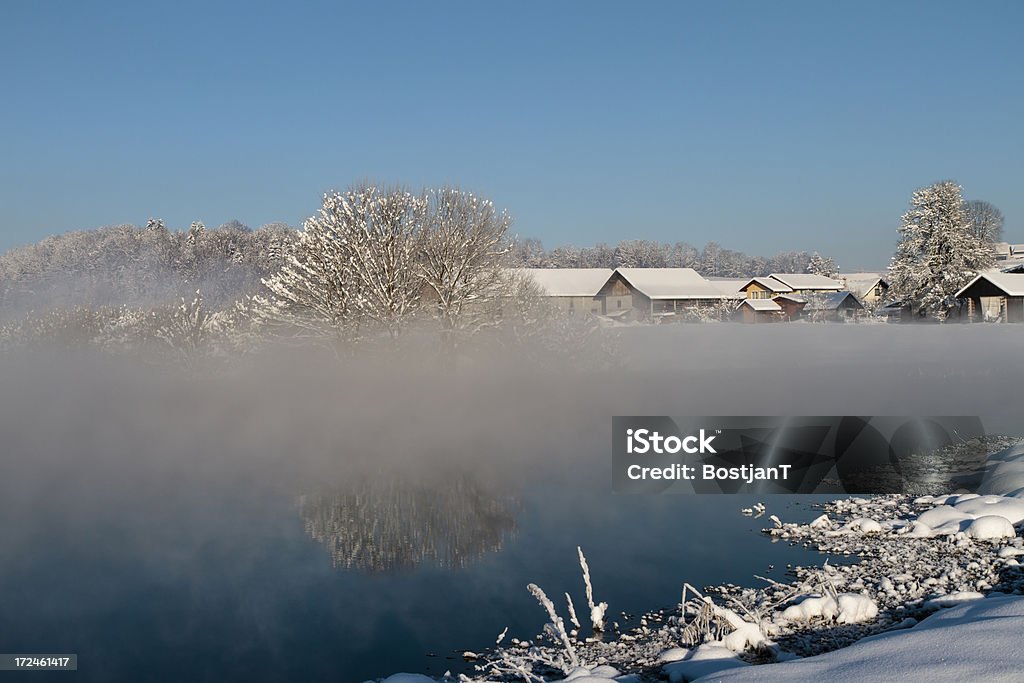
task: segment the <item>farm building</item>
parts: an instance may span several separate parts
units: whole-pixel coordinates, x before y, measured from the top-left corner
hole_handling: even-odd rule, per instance
[[[740,291],[744,292],[747,298],[756,299],[772,299],[781,294],[792,294],[796,295],[819,292],[830,292],[842,290],[843,286],[841,282],[824,276],[804,273],[795,274],[789,273],[774,273],[768,276],[755,277],[748,280],[741,286]]]
[[[875,308],[880,304],[889,288],[887,280],[878,273],[852,273],[839,275],[835,278],[842,282],[846,291],[852,292],[866,307]]]
[[[602,314],[613,318],[624,318],[630,316],[633,310],[633,289],[619,272],[615,271],[609,276],[599,293],[599,297],[603,300]]]
[[[864,307],[852,292],[846,291],[839,291],[809,295],[804,311],[806,317],[811,320],[820,321],[842,322],[853,318],[864,311]]]
[[[741,301],[737,309],[740,320],[745,323],[755,323],[778,322],[783,320],[783,309],[780,304],[770,299],[754,298],[748,298]]]
[[[783,319],[788,321],[800,319],[808,300],[791,294],[780,294],[772,300],[780,306]]]
[[[738,318],[745,323],[786,322],[799,319],[806,304],[806,300],[791,294],[780,294],[771,299],[753,297],[742,300],[736,310]]]
[[[584,313],[604,314],[604,300],[599,294],[613,273],[610,269],[598,268],[530,268],[528,269],[514,269],[514,273],[530,277],[559,309],[571,314]]]
[[[780,282],[789,287],[792,293],[838,292],[843,289],[842,283],[832,278],[820,275],[808,273],[772,273],[768,277]]]
[[[730,295],[730,297],[738,300],[746,297],[743,287],[747,284],[749,278],[742,278],[706,277],[705,279],[724,293]]]
[[[651,317],[667,317],[703,306],[716,306],[740,297],[739,293],[731,294],[727,288],[718,286],[704,278],[691,268],[619,268],[615,272],[632,293],[632,308],[640,315]]]
[[[969,320],[1012,322],[1024,322],[1024,273],[1016,272],[986,272],[978,275],[955,295],[957,299],[964,299],[967,303],[966,314]]]
[[[1011,255],[1011,244],[1004,242],[995,242],[989,248],[990,252],[995,261],[1006,261]]]

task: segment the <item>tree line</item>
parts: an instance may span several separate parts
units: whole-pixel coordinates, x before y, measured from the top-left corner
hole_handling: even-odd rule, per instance
[[[538,240],[510,237],[511,217],[486,199],[453,187],[413,191],[367,184],[325,195],[318,211],[298,230],[274,223],[253,231],[235,221],[212,230],[195,221],[187,230],[173,231],[156,218],[143,227],[123,225],[63,234],[0,255],[0,343],[30,346],[43,339],[110,347],[160,347],[192,354],[214,342],[237,349],[256,339],[316,339],[347,346],[367,339],[396,338],[412,325],[427,322],[438,328],[446,346],[500,328],[514,338],[526,338],[542,327],[564,327],[530,280],[516,274],[516,267],[693,267],[705,276],[746,277],[774,272],[812,272],[832,276],[837,270],[831,258],[802,251],[755,258],[710,242],[700,250],[684,242],[664,243],[638,239],[584,248],[565,246],[546,251]],[[979,271],[992,265],[992,242],[1001,236],[1002,216],[990,203],[965,201],[957,183],[947,180],[913,192],[910,210],[902,217],[899,246],[889,268],[890,298],[921,316],[945,317],[958,305],[953,295]]]
[[[648,240],[624,240],[613,246],[603,243],[588,247],[565,245],[546,250],[540,240],[528,238],[514,241],[510,254],[511,263],[517,267],[542,268],[692,268],[705,277],[728,277],[733,278],[752,277],[775,272],[803,273],[815,272],[814,267],[823,269],[822,274],[834,274],[837,269],[832,259],[804,251],[790,251],[777,253],[773,256],[751,256],[743,252],[725,248],[713,240],[699,249],[684,241],[668,243]]]

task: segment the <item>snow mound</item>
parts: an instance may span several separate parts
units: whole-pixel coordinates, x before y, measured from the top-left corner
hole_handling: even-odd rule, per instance
[[[970,520],[974,517],[949,505],[942,504],[919,515],[916,521],[932,530],[936,534],[940,535],[947,534],[954,534],[960,531],[962,523]]]
[[[692,681],[705,676],[714,676],[731,669],[750,667],[750,664],[741,660],[729,648],[708,644],[704,644],[692,650],[686,659],[667,664],[662,668],[671,683],[682,683],[686,681]]]
[[[397,673],[383,679],[382,683],[436,683],[436,680],[421,674]]]
[[[751,669],[720,670],[713,673],[713,680],[727,682],[787,683],[791,681],[820,680],[832,683],[861,683],[867,680],[925,680],[931,683],[961,683],[965,680],[1016,681],[1024,669],[1024,649],[1020,648],[1020,634],[1024,628],[1024,598],[1017,596],[1001,596],[972,601],[932,615],[910,629],[884,633],[822,655],[788,662],[758,666]]]
[[[931,599],[925,602],[925,607],[944,608],[951,607],[966,602],[983,599],[984,595],[980,593],[972,591],[963,591],[951,593],[946,595]]]
[[[974,519],[969,525],[966,530],[966,534],[971,537],[977,539],[998,539],[1012,537],[1016,535],[1013,525],[1005,517],[998,515],[986,515]]]
[[[822,515],[813,520],[809,525],[812,528],[824,528],[829,529],[832,527],[832,523],[827,514],[822,514]]]
[[[926,536],[954,535],[964,531],[972,538],[984,539],[1016,536],[1012,525],[1024,521],[1024,499],[999,495],[964,494],[938,497],[930,500],[934,507],[921,513],[912,523],[906,535],[919,537]]]
[[[875,520],[868,518],[857,518],[849,521],[844,528],[851,530],[858,530],[863,533],[867,534],[872,533],[882,533],[882,526]]]
[[[688,648],[677,647],[668,649],[659,654],[658,663],[663,664],[683,660],[689,655],[690,651]]]
[[[787,621],[810,621],[817,618],[828,620],[833,620],[841,624],[860,623],[874,619],[878,613],[877,604],[867,596],[855,593],[844,593],[835,598],[828,596],[810,596],[806,597],[798,603],[787,607],[780,615],[781,619]]]
[[[584,667],[580,667],[576,669],[563,679],[560,679],[561,683],[566,683],[570,682],[577,683],[605,683],[610,680],[616,680],[616,677],[620,676],[620,672],[611,666],[604,665],[589,669]]]

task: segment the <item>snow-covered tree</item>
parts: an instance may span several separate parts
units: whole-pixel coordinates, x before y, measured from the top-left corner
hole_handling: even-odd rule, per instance
[[[931,314],[943,319],[953,304],[953,295],[979,271],[992,264],[992,257],[986,245],[973,231],[960,186],[951,181],[942,181],[915,191],[912,196],[911,209],[903,215],[898,246],[889,268],[889,299],[902,302],[916,315]]]
[[[807,272],[813,274],[821,275],[827,277],[832,277],[837,274],[838,269],[831,257],[822,257],[818,252],[814,252],[807,264]]]
[[[422,280],[426,307],[437,316],[446,336],[458,329],[472,328],[484,311],[482,304],[502,294],[500,283],[504,258],[510,250],[505,237],[512,220],[506,213],[497,211],[492,202],[456,188],[443,188],[429,193],[428,215],[420,241],[421,246],[416,272]]]
[[[974,235],[988,243],[993,243],[1001,240],[1004,223],[1004,217],[1000,210],[989,202],[978,200],[968,200],[966,204],[967,212],[971,222],[971,229]]]
[[[428,200],[402,189],[382,190],[372,186],[361,186],[343,193],[335,192],[325,194],[320,211],[305,222],[298,243],[281,270],[263,282],[273,295],[266,308],[269,316],[298,328],[319,333],[344,331],[351,332],[365,322],[376,323],[393,336],[397,335],[404,321],[421,304],[422,284],[416,261],[424,232]]]

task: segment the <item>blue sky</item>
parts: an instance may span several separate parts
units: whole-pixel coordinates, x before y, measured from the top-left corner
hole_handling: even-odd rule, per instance
[[[276,220],[297,224],[316,209],[323,191],[365,179],[413,185],[452,183],[489,196],[516,216],[515,232],[541,238],[547,246],[637,238],[719,244],[757,254],[801,248],[831,254],[844,269],[884,266],[892,251],[899,219],[914,188],[950,177],[964,185],[966,197],[990,200],[1005,213],[1007,237],[1024,243],[1024,40],[1024,3],[858,2],[596,2],[64,3],[4,0],[0,13],[0,250],[62,231],[163,217],[172,228],[200,219],[212,226],[235,218],[254,227]]]

